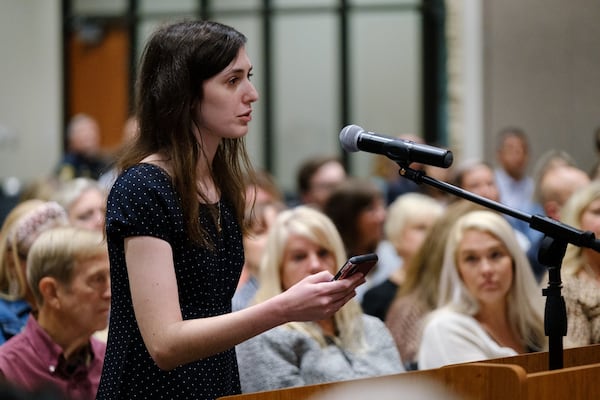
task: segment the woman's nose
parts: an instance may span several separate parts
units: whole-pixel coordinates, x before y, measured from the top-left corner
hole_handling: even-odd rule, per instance
[[[494,271],[491,261],[487,258],[485,257],[481,259],[481,263],[480,268],[481,272],[485,274],[489,274]]]
[[[248,82],[249,85],[248,90],[244,96],[243,100],[245,101],[243,102],[250,103],[255,102],[258,100],[259,96],[257,91],[255,87],[252,83],[253,82]]]
[[[322,261],[318,255],[316,254],[312,254],[309,258],[309,269],[312,275],[313,274],[319,272],[323,269],[323,265]]]

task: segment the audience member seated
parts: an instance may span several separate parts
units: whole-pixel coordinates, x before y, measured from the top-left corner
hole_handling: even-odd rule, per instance
[[[67,218],[64,209],[56,203],[33,199],[21,202],[7,215],[0,232],[0,345],[21,331],[25,325],[30,314],[35,308],[35,300],[26,280],[26,264],[29,250],[36,238],[45,230],[61,225],[67,225]]]
[[[97,181],[91,178],[79,177],[62,183],[53,196],[52,199],[61,205],[66,210],[70,225],[86,229],[95,230],[104,233],[106,212],[107,194],[106,189]],[[108,334],[108,328],[95,333],[95,337],[106,343]]]
[[[555,149],[550,149],[537,158],[533,168],[534,190],[534,194],[533,198],[534,202],[539,202],[539,188],[542,176],[551,169],[557,166],[578,166],[576,161],[567,151]]]
[[[262,202],[246,211],[246,219],[250,221],[248,231],[244,233],[243,237],[244,257],[244,273],[247,274],[243,281],[238,287],[232,299],[232,310],[236,311],[246,307],[255,295],[259,285],[259,266],[264,250],[269,231],[278,213],[285,209],[285,205],[281,202]]]
[[[253,392],[396,373],[404,370],[391,334],[379,319],[364,314],[357,301],[351,300],[331,318],[326,320],[289,323],[272,329],[237,346],[238,361],[242,392]],[[323,271],[328,271],[333,275],[346,260],[346,256],[341,238],[331,220],[319,211],[307,206],[300,206],[280,213],[269,233],[265,254],[261,262],[260,285],[255,301],[262,302],[286,290],[302,278]]]
[[[386,240],[390,241],[401,259],[401,263],[385,281],[371,288],[365,293],[361,304],[364,312],[384,320],[390,305],[396,295],[398,289],[405,280],[405,270],[404,266],[409,264],[414,256],[421,246],[429,229],[443,212],[444,208],[439,202],[428,196],[415,192],[399,195],[388,208],[384,228]]]
[[[35,298],[38,310],[36,318],[29,318],[25,329],[0,347],[0,374],[8,381],[28,390],[33,390],[50,385],[55,387],[70,399],[95,399],[105,353],[105,344],[93,338],[93,332],[106,328],[110,304],[110,285],[108,251],[101,232],[71,227],[57,227],[42,233],[32,246],[27,261],[27,279]]]
[[[535,182],[533,177],[528,174],[528,169],[530,157],[530,147],[527,135],[522,129],[515,127],[508,127],[503,129],[498,133],[496,146],[497,166],[494,171],[497,186],[499,190],[500,202],[510,207],[529,214],[538,214],[542,212],[540,205],[535,202]],[[531,229],[526,222],[510,216],[505,216],[514,228],[524,233],[531,242],[539,239],[538,231]]]
[[[500,196],[498,187],[494,175],[493,167],[488,163],[479,159],[465,159],[453,165],[451,171],[451,183],[456,186],[479,196],[495,201],[500,201]]]
[[[469,211],[483,209],[483,207],[466,200],[458,200],[449,205],[428,231],[422,245],[409,262],[404,265],[405,279],[390,307],[385,318],[385,322],[395,341],[401,357],[407,370],[417,370],[417,363],[416,359],[422,331],[423,321],[428,314],[437,307],[438,298],[439,275],[443,259],[443,254],[447,236],[454,221]]]
[[[493,167],[486,162],[478,159],[466,159],[455,165],[452,169],[452,182],[454,185],[472,193],[496,202],[500,202],[500,193],[495,179]],[[531,240],[528,235],[532,233],[528,223],[510,216],[503,214],[506,219],[516,231],[517,239],[525,252],[531,247]]]
[[[556,220],[561,220],[561,211],[564,205],[570,197],[576,190],[589,184],[590,180],[587,174],[582,170],[574,166],[566,164],[559,164],[555,161],[549,160],[550,164],[539,176],[539,183],[536,182],[536,196],[537,200],[541,206],[545,215]],[[533,242],[527,253],[530,262],[537,280],[540,282],[546,273],[548,267],[540,263],[538,259],[540,249],[544,236],[541,232],[539,239]]]
[[[333,189],[347,178],[345,169],[339,158],[332,156],[317,156],[305,160],[299,167],[297,173],[297,190],[298,200],[300,204],[311,205],[321,210]]]
[[[501,130],[497,135],[496,154],[498,164],[494,172],[500,196],[500,201],[507,206],[514,208],[518,208],[526,211],[532,208],[532,204],[534,191],[534,181],[532,177],[527,174],[527,170],[529,161],[529,145],[527,136],[522,129],[515,127],[508,127]]]
[[[265,170],[257,170],[252,178],[246,176],[246,198],[247,206],[268,203],[285,203],[285,198],[276,181],[274,176]]]
[[[258,170],[251,176],[245,176],[245,221],[247,230],[244,234],[244,241],[245,261],[237,287],[239,291],[248,281],[248,286],[240,297],[239,293],[233,304],[234,311],[247,304],[248,296],[253,296],[257,287],[257,271],[260,254],[257,249],[262,249],[263,238],[266,236],[273,212],[286,208],[285,198],[272,175],[267,170]]]
[[[454,196],[444,190],[440,189],[428,184],[422,184],[422,193],[426,194],[435,199],[442,205],[446,205],[451,202],[451,200]],[[443,168],[429,165],[425,165],[423,169],[425,175],[433,179],[437,180],[441,182],[445,182],[449,181],[450,177],[451,168]]]
[[[583,346],[600,343],[600,253],[592,249],[568,244],[561,268],[563,289],[562,294],[566,303],[568,328],[565,340],[565,347]],[[561,210],[562,222],[580,230],[593,232],[596,236],[600,238],[600,181],[594,181],[574,192]],[[546,277],[543,282],[548,282]]]
[[[85,114],[77,114],[70,119],[67,129],[67,148],[66,153],[57,168],[56,173],[60,181],[67,181],[76,177],[86,177],[98,180],[102,174],[108,171],[109,167],[108,163],[101,151],[100,144],[100,129],[98,123],[92,116]]]
[[[333,221],[342,238],[346,252],[349,257],[357,255],[376,252],[384,237],[383,227],[386,216],[386,205],[380,188],[371,180],[360,178],[348,178],[332,191],[323,208],[324,213]],[[367,277],[367,283],[358,287],[356,291],[358,300],[361,301],[366,290],[384,281],[398,265],[397,261],[388,265],[381,258],[377,265]]]
[[[89,178],[79,177],[63,183],[54,194],[52,199],[61,205],[67,212],[68,218],[71,225],[88,229],[97,230],[102,232],[104,230],[106,209],[107,194],[102,186],[95,180]]]
[[[487,211],[473,211],[458,219],[448,236],[440,278],[438,309],[430,314],[424,328],[418,354],[418,369],[436,368],[450,364],[510,356],[527,352],[542,350],[545,346],[543,304],[535,279],[525,255],[518,243],[513,230],[504,218],[495,212]]]

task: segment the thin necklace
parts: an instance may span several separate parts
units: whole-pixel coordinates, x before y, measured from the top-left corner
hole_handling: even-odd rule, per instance
[[[221,233],[222,228],[221,223],[221,204],[220,197],[217,202],[217,218],[216,223],[217,233]],[[202,200],[201,192],[199,188],[197,188],[197,194],[199,201],[203,201]]]
[[[220,200],[218,200],[217,205],[217,209],[218,213],[217,216],[217,229],[218,233],[221,233],[222,229],[221,222],[221,204]]]

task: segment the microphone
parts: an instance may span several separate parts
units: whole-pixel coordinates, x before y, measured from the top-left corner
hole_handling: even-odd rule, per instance
[[[358,125],[348,125],[341,130],[339,137],[340,141],[344,150],[348,152],[356,152],[360,150],[372,153],[384,155],[396,162],[402,162],[407,165],[413,162],[415,162],[438,167],[447,168],[453,163],[453,155],[451,151],[428,145],[416,143],[412,141],[399,139],[366,131]]]

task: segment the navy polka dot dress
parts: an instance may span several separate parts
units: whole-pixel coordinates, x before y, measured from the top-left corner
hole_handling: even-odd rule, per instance
[[[220,235],[208,213],[208,207],[200,205],[200,223],[206,226],[216,244],[215,252],[193,244],[184,233],[184,220],[178,197],[167,174],[159,167],[149,164],[139,164],[132,167],[119,176],[110,192],[107,205],[106,226],[110,260],[112,302],[107,350],[97,399],[115,400],[123,399],[214,399],[221,396],[241,393],[235,352],[233,348],[220,354],[167,371],[160,370],[154,363],[144,345],[134,317],[124,254],[124,238],[134,236],[153,236],[167,241],[172,246],[183,319],[204,318],[231,312],[231,302],[243,265],[242,235],[230,204],[222,200],[220,208],[222,231]]]

